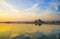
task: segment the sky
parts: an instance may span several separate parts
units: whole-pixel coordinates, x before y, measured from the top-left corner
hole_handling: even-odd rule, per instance
[[[45,20],[60,20],[60,0],[0,0],[0,21],[29,21],[38,19]]]

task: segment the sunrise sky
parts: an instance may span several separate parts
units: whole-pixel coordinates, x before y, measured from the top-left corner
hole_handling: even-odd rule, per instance
[[[60,20],[60,0],[0,0],[0,21],[26,21],[38,19],[47,20]]]

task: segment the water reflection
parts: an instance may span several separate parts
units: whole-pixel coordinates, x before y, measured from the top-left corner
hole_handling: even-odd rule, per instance
[[[40,24],[41,25],[37,24],[35,25],[33,24],[0,24],[0,39],[60,39],[60,26],[58,25],[52,25]],[[40,27],[39,28],[39,26],[40,26]],[[8,33],[8,31],[9,31],[9,32]]]
[[[37,24],[35,23],[36,26],[41,26],[43,24]]]
[[[50,33],[52,34],[47,35],[41,32],[35,32],[33,33],[25,33],[12,38],[10,39],[60,39],[60,33],[54,34]],[[27,36],[26,37],[26,35],[27,35]]]

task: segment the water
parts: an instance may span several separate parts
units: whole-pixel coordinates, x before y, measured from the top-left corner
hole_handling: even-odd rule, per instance
[[[9,39],[20,35],[25,34],[25,36],[30,36],[30,37],[34,37],[34,38],[38,36],[39,35],[39,33],[43,33],[47,35],[49,35],[49,34],[57,34],[60,33],[60,25],[49,25],[49,24],[42,24],[40,27],[39,25],[34,25],[34,24],[0,24],[0,38],[4,39],[7,38],[9,36]],[[34,37],[35,34],[37,35]],[[6,37],[4,38],[4,37]],[[35,34],[34,33],[35,33]],[[37,34],[36,33],[37,33]],[[33,35],[32,35],[33,34]]]

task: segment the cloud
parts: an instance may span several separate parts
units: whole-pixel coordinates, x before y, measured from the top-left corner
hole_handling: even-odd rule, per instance
[[[0,0],[0,5],[1,7],[0,8],[2,8],[2,10],[8,11],[12,12],[10,11],[14,12],[13,11],[17,12],[18,10],[15,9],[12,5],[8,3],[3,0]]]
[[[36,12],[36,8],[37,9],[39,4],[38,3],[34,5],[33,6],[23,10],[22,12],[22,10],[18,10],[15,8],[14,7],[14,6],[10,4],[3,0],[0,0],[0,16],[1,20],[4,19],[6,21],[13,21],[26,20],[33,20],[37,19],[48,20],[57,19],[55,20],[60,19],[60,17],[58,16],[59,15],[55,16],[52,14],[55,13],[56,15],[57,12],[53,12],[53,10],[50,10],[51,6],[50,8],[48,7],[42,12],[38,12],[40,13]],[[55,10],[59,9],[57,7],[58,4],[55,5],[55,4],[51,4],[53,5],[54,5],[54,7],[57,9]],[[39,7],[41,8],[40,5]],[[39,9],[38,8],[38,10],[39,10]],[[59,11],[59,13],[60,13],[60,12]]]
[[[59,0],[55,0],[55,1],[49,3],[50,6],[53,6],[57,11],[58,9],[58,7],[60,4]]]
[[[0,22],[1,20],[4,21],[13,21],[26,20],[31,20],[35,19],[36,14],[33,12],[33,13],[29,11],[25,12],[27,11],[17,10],[13,7],[14,6],[6,2],[1,0],[0,3],[0,19],[1,17]],[[34,8],[36,6],[35,4]],[[33,8],[33,7],[32,6],[32,8]],[[3,19],[5,20],[2,20]]]
[[[4,1],[5,0],[0,0],[0,2]]]
[[[46,10],[42,12],[37,15],[37,20],[39,18],[43,20],[60,20],[60,15],[59,15],[55,13],[60,13],[60,12],[54,12],[50,10],[47,8]],[[56,14],[56,15],[55,16],[55,14]]]
[[[39,4],[36,4],[31,7],[23,10],[26,11],[32,11],[39,6],[37,5]]]

